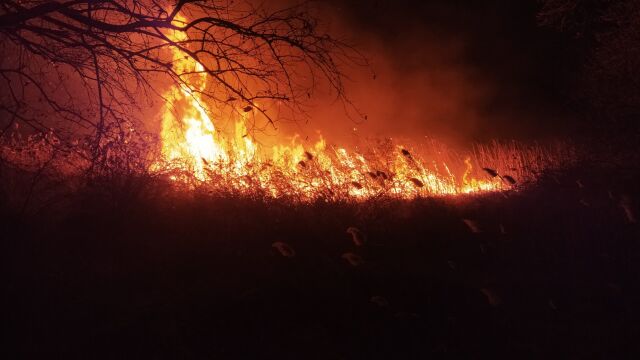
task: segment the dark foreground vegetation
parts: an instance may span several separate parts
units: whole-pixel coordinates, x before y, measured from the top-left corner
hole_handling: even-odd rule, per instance
[[[107,192],[103,185],[88,186],[46,208],[9,206],[5,170],[2,223],[3,351],[11,358],[276,358],[317,359],[422,358],[428,354],[476,357],[525,354],[535,357],[622,358],[638,350],[637,335],[640,331],[640,230],[637,221],[639,187],[637,173],[603,166],[598,169],[584,167],[545,176],[537,186],[515,193],[453,198],[429,198],[410,201],[372,201],[361,204],[318,203],[303,205],[193,193],[174,193],[159,184],[144,183],[136,192]],[[347,228],[355,227],[366,236],[364,246],[356,246]],[[296,253],[288,258],[271,244],[282,241]],[[29,189],[29,181],[17,185],[18,174],[11,175],[14,188]]]

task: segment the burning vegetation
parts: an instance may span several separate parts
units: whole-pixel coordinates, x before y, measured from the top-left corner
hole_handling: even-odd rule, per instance
[[[248,136],[245,121],[252,111],[240,112],[235,122],[235,132],[229,136],[217,131],[203,102],[194,100],[186,103],[194,107],[181,111],[189,116],[177,119],[168,108],[164,113],[161,140],[161,157],[150,167],[155,172],[165,174],[179,186],[200,187],[245,194],[292,198],[302,200],[324,199],[335,200],[350,198],[365,199],[382,196],[407,199],[419,196],[452,195],[517,189],[519,185],[532,182],[544,171],[568,165],[576,158],[569,146],[527,146],[514,142],[479,145],[468,155],[460,154],[435,141],[427,139],[424,143],[416,145],[416,152],[390,140],[363,140],[356,150],[329,144],[322,137],[316,142],[305,146],[296,135],[287,143],[266,148]],[[185,93],[177,96],[190,96]]]
[[[476,146],[467,154],[461,154],[432,139],[412,143],[411,147],[386,139],[363,139],[353,150],[345,146],[328,144],[322,136],[315,142],[301,141],[299,135],[270,147],[261,145],[247,125],[255,124],[257,117],[265,118],[265,109],[253,99],[228,99],[224,107],[230,111],[221,111],[207,96],[211,72],[183,47],[171,47],[171,65],[179,80],[168,87],[162,97],[166,101],[160,113],[161,131],[157,141],[141,140],[134,127],[122,134],[120,122],[102,129],[99,152],[96,158],[95,138],[76,140],[62,152],[64,142],[53,131],[23,137],[17,123],[10,137],[5,135],[0,154],[9,164],[28,171],[50,171],[57,177],[72,177],[96,170],[96,159],[100,157],[99,174],[123,175],[146,175],[169,180],[172,186],[180,190],[198,189],[253,197],[284,198],[299,201],[324,200],[330,201],[363,200],[382,197],[408,199],[424,196],[455,195],[513,190],[533,182],[545,171],[569,165],[576,158],[571,146],[557,143],[551,146],[526,145],[515,142],[496,142]],[[181,30],[169,29],[165,34],[172,43],[188,42],[187,33]],[[217,129],[212,114],[220,114],[233,124],[231,131],[224,132]],[[172,21],[181,24],[189,23],[177,13]]]
[[[551,146],[527,145],[513,141],[477,145],[467,154],[459,153],[431,139],[415,146],[416,152],[396,144],[390,139],[378,140],[364,140],[356,151],[328,144],[323,138],[307,147],[300,143],[297,136],[290,143],[266,149],[242,134],[246,131],[241,120],[236,121],[236,137],[226,137],[216,132],[213,124],[204,111],[192,110],[191,114],[198,114],[203,117],[188,117],[177,121],[167,112],[159,152],[154,149],[138,152],[115,147],[111,148],[107,157],[109,168],[101,170],[106,179],[127,176],[145,176],[161,181],[165,178],[169,185],[179,191],[205,190],[211,193],[232,194],[251,197],[280,198],[303,202],[316,200],[335,201],[357,201],[383,197],[401,199],[431,196],[454,195],[517,190],[533,183],[544,173],[570,166],[577,158],[575,150],[568,145],[557,143]],[[85,176],[91,167],[87,151],[62,152],[57,149],[59,142],[52,134],[23,137],[16,131],[0,145],[1,154],[6,163],[16,168],[61,179],[69,179]]]
[[[261,113],[260,107],[242,106],[226,113],[224,121],[234,123],[230,132],[219,131],[211,114],[222,114],[204,97],[209,79],[203,65],[179,48],[173,48],[172,65],[180,75],[180,82],[170,86],[163,95],[166,102],[161,111],[161,131],[157,141],[142,141],[134,128],[122,135],[106,136],[101,141],[100,166],[96,171],[93,139],[77,140],[63,152],[64,142],[52,132],[23,137],[18,125],[3,138],[1,153],[3,160],[20,169],[40,173],[44,171],[58,178],[68,178],[97,172],[102,176],[134,176],[145,175],[168,180],[172,187],[184,191],[196,189],[251,197],[282,198],[299,201],[325,200],[329,201],[362,200],[382,197],[404,199],[426,196],[454,195],[514,190],[531,183],[543,172],[569,165],[577,158],[571,146],[557,143],[551,146],[526,145],[515,142],[497,142],[476,146],[467,154],[459,153],[432,139],[412,143],[411,147],[386,139],[364,139],[353,149],[343,146],[328,144],[322,136],[315,142],[301,141],[299,135],[271,147],[262,146],[248,128]],[[171,30],[168,35],[175,42],[183,41],[184,32]],[[104,131],[106,135],[118,129],[113,127]],[[177,16],[175,21],[185,22],[184,18]]]
[[[91,176],[147,175],[166,179],[179,190],[198,188],[247,196],[309,200],[363,200],[381,197],[408,199],[423,196],[463,194],[510,190],[535,180],[541,172],[572,162],[572,150],[567,146],[527,146],[514,143],[496,143],[476,147],[467,154],[460,154],[432,140],[399,142],[388,139],[362,139],[354,146],[329,144],[321,135],[315,143],[295,136],[287,141],[282,133],[275,145],[263,145],[256,135],[267,127],[275,129],[280,117],[301,112],[303,99],[310,98],[317,83],[326,86],[350,107],[344,94],[340,64],[367,61],[353,47],[324,33],[310,10],[302,5],[280,10],[245,3],[231,4],[183,1],[177,3],[133,2],[106,2],[99,7],[89,2],[50,4],[35,2],[30,9],[16,3],[5,11],[3,31],[9,41],[3,44],[8,54],[2,73],[8,85],[2,112],[12,115],[2,134],[2,157],[13,166],[38,172],[55,167],[57,175],[71,177],[81,174]],[[162,98],[159,135],[143,131],[143,125],[151,120],[137,121],[133,114],[140,108],[141,96]],[[86,103],[71,95],[84,88],[90,95]],[[21,50],[30,52],[33,60],[19,56]],[[230,129],[220,130],[220,123],[231,124]],[[43,59],[52,67],[39,66]]]
[[[359,151],[349,151],[346,147],[329,145],[322,137],[315,143],[304,145],[295,136],[289,143],[276,145],[269,149],[262,146],[254,139],[247,127],[260,112],[252,106],[237,108],[228,115],[235,125],[232,132],[226,134],[217,130],[209,114],[220,113],[209,107],[201,95],[208,82],[202,64],[187,56],[179,49],[173,49],[173,63],[182,74],[192,74],[183,79],[187,84],[171,87],[164,96],[168,101],[162,113],[161,156],[151,167],[155,171],[167,174],[174,181],[183,185],[200,186],[243,194],[257,194],[269,197],[286,197],[302,200],[323,199],[334,200],[350,198],[365,199],[382,196],[401,198],[434,195],[451,195],[514,189],[518,183],[530,182],[545,169],[567,164],[572,158],[569,149],[549,149],[495,143],[490,146],[480,146],[475,149],[473,162],[471,156],[461,156],[432,141],[425,157],[418,156],[403,146],[389,141],[366,141]],[[180,41],[183,33],[173,32],[174,41]],[[502,174],[485,166],[495,167],[506,173]],[[483,165],[485,173],[478,171],[478,165]]]

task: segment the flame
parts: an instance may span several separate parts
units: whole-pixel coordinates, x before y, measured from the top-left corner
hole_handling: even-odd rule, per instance
[[[238,109],[233,136],[225,136],[218,131],[209,115],[213,113],[201,95],[206,89],[208,76],[201,64],[177,48],[173,48],[172,59],[177,74],[187,74],[180,77],[182,83],[172,86],[166,93],[167,104],[162,111],[161,147],[162,161],[156,164],[156,169],[179,169],[182,176],[171,176],[175,180],[188,180],[189,176],[202,183],[242,193],[258,192],[272,197],[293,196],[301,199],[334,198],[351,197],[357,199],[365,199],[384,195],[403,198],[410,198],[423,195],[450,195],[501,190],[506,186],[498,179],[480,179],[472,177],[473,169],[470,158],[464,159],[465,171],[461,181],[456,178],[446,162],[431,161],[432,165],[416,157],[402,146],[397,145],[389,151],[367,155],[341,147],[328,146],[322,137],[315,143],[304,147],[296,136],[287,144],[283,143],[268,149],[257,144],[249,134],[245,122],[256,110],[245,111]],[[178,30],[165,34],[178,43],[187,39],[187,34]],[[176,21],[183,22],[184,18],[176,17]]]
[[[164,95],[168,101],[163,111],[161,136],[162,142],[162,156],[168,161],[172,162],[186,160],[185,166],[192,170],[195,177],[200,180],[206,180],[205,165],[212,163],[227,160],[227,153],[216,138],[216,130],[211,119],[209,118],[206,107],[201,96],[206,87],[207,75],[202,64],[189,57],[177,48],[172,48],[172,58],[176,73],[189,75],[180,79],[185,82],[173,87]],[[186,33],[179,31],[172,31],[168,36],[176,43],[187,40]],[[176,15],[175,22],[184,22],[184,18]],[[175,110],[179,110],[181,117],[177,119]]]

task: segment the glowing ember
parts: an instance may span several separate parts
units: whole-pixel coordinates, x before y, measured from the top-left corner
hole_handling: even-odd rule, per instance
[[[209,115],[210,111],[200,95],[207,83],[207,76],[201,64],[174,48],[173,59],[177,73],[187,74],[181,78],[187,85],[175,85],[165,95],[169,101],[163,111],[161,133],[163,162],[157,165],[157,169],[173,169],[172,179],[182,182],[205,184],[212,187],[247,194],[259,194],[275,197],[287,196],[307,200],[322,198],[333,199],[355,198],[364,199],[380,196],[407,198],[430,195],[450,195],[502,190],[512,188],[501,176],[491,177],[473,168],[470,157],[464,160],[464,166],[448,163],[440,159],[423,160],[401,146],[391,145],[384,149],[374,149],[365,154],[338,147],[328,146],[322,137],[316,144],[305,147],[294,138],[289,145],[281,144],[269,149],[262,148],[248,136],[245,120],[255,110],[249,107],[238,109],[239,116],[235,121],[235,133],[231,136],[224,136],[217,131]],[[168,34],[175,41],[186,40],[186,34],[179,32]],[[459,178],[450,170],[451,166],[462,167],[463,177]]]

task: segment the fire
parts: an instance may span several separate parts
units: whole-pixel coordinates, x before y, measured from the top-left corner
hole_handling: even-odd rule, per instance
[[[172,162],[186,160],[186,165],[192,170],[195,177],[200,180],[206,180],[205,168],[206,164],[227,160],[227,154],[225,150],[220,144],[213,123],[209,117],[200,93],[205,90],[207,76],[202,65],[184,54],[179,49],[173,49],[173,61],[177,73],[190,74],[188,78],[184,78],[185,82],[189,82],[190,87],[185,83],[172,87],[165,96],[168,102],[163,113],[162,124],[162,154],[165,159]],[[173,41],[177,42],[187,40],[184,32],[174,31],[171,35]],[[177,120],[173,110],[179,110],[181,117]],[[182,21],[182,17],[175,20]]]
[[[170,87],[164,97],[169,100],[162,111],[161,150],[163,160],[156,165],[157,169],[171,169],[178,170],[172,179],[186,181],[195,180],[199,183],[240,193],[258,193],[273,197],[289,196],[305,200],[321,198],[342,199],[346,198],[365,199],[384,195],[393,197],[408,198],[425,195],[450,195],[488,191],[496,191],[508,188],[500,179],[485,176],[482,180],[473,176],[474,171],[470,158],[466,158],[463,179],[458,179],[449,168],[451,164],[434,159],[428,162],[419,158],[402,146],[395,145],[385,151],[374,149],[365,154],[357,151],[350,151],[343,147],[328,146],[322,136],[316,143],[304,146],[296,136],[287,144],[280,144],[268,149],[253,141],[244,122],[256,109],[239,108],[235,121],[235,128],[232,135],[223,134],[218,131],[209,115],[213,113],[201,95],[207,85],[207,75],[202,65],[175,47],[172,54],[174,67],[178,73],[185,74],[181,79],[184,83]],[[183,41],[188,36],[184,33],[176,31],[166,34],[175,41]]]

